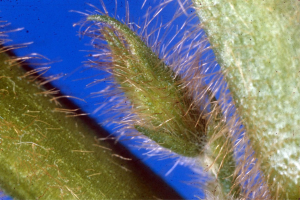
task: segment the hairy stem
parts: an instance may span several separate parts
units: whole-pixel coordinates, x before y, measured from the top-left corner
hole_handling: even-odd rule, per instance
[[[0,187],[8,194],[18,199],[107,199],[142,199],[167,198],[176,199],[180,198],[177,194],[153,175],[149,175],[149,171],[139,164],[127,153],[119,152],[125,150],[110,142],[99,140],[99,137],[108,137],[101,134],[78,117],[74,117],[77,109],[70,109],[54,104],[60,102],[54,97],[50,98],[54,90],[46,90],[40,87],[26,76],[35,74],[36,70],[25,73],[18,64],[18,59],[11,59],[6,54],[0,53],[0,97],[1,101],[0,108]]]

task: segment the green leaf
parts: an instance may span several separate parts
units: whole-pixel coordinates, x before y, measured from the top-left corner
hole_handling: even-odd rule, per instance
[[[300,32],[300,5],[299,1],[286,1],[282,0],[262,1],[252,0],[248,1],[232,0],[228,1],[220,0],[211,1],[207,0],[193,0],[203,26],[216,54],[217,60],[223,70],[239,114],[242,119],[245,129],[255,153],[253,160],[257,158],[265,180],[269,184],[269,189],[261,192],[266,194],[270,191],[273,199],[295,199],[300,197],[299,189],[300,179],[300,134],[299,130],[300,118],[300,101],[299,78],[300,62],[299,58],[300,46],[299,36]],[[251,170],[250,174],[255,175],[258,170]],[[256,189],[260,189],[258,183]],[[245,174],[239,177],[244,178]],[[248,191],[253,190],[252,186]]]
[[[132,107],[132,113],[140,118],[134,122],[133,126],[153,140],[163,146],[177,153],[185,156],[194,157],[200,154],[203,149],[206,139],[205,133],[206,119],[202,117],[201,111],[193,106],[193,102],[192,98],[182,86],[180,80],[164,62],[132,31],[125,25],[114,19],[108,16],[96,15],[91,15],[86,19],[101,22],[103,26],[99,26],[99,30],[105,39],[111,52],[112,63],[110,68],[116,81],[120,84],[121,90],[125,92],[125,96],[130,100]]]

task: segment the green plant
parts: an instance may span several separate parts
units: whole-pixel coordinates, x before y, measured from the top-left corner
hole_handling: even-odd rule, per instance
[[[245,1],[205,1],[195,0],[194,2],[202,22],[202,26],[205,30],[221,65],[239,115],[245,127],[240,130],[240,124],[236,123],[238,115],[231,116],[227,113],[233,108],[223,107],[228,95],[223,88],[217,101],[215,97],[218,87],[203,84],[201,77],[196,80],[189,78],[198,75],[203,75],[202,65],[198,66],[198,71],[188,74],[191,70],[178,76],[180,69],[176,69],[172,63],[164,63],[166,58],[161,59],[134,34],[129,28],[117,21],[107,16],[91,15],[88,20],[100,21],[95,28],[85,32],[95,39],[106,40],[111,53],[92,63],[97,65],[103,61],[109,62],[107,70],[112,73],[115,79],[131,102],[131,113],[136,114],[129,123],[125,122],[130,128],[135,128],[155,141],[177,153],[185,156],[196,157],[200,164],[207,169],[217,179],[209,182],[207,189],[215,197],[223,198],[233,196],[237,198],[247,198],[253,195],[257,198],[271,198],[275,199],[286,198],[299,198],[299,135],[297,131],[299,121],[297,113],[299,109],[297,98],[299,94],[298,81],[299,44],[296,38],[299,32],[298,24],[299,20],[299,3],[295,1],[269,1],[265,2]],[[236,146],[246,146],[245,155],[241,158],[234,157],[233,152]],[[254,179],[258,171],[263,172],[259,180]],[[189,62],[200,58],[197,54]],[[244,136],[241,140],[238,134],[244,132]],[[199,65],[196,60],[192,66]],[[176,70],[171,72],[170,67]],[[193,88],[199,92],[194,93]]]

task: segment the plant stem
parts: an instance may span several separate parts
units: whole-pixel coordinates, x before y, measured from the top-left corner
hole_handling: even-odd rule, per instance
[[[35,82],[28,79],[29,74],[37,76],[35,71],[30,71],[25,74],[18,64],[16,59],[9,58],[5,53],[0,53],[0,95],[1,100],[0,109],[0,161],[1,165],[0,176],[0,186],[7,194],[19,199],[34,199],[38,198],[47,199],[147,199],[163,198],[180,199],[180,196],[163,183],[141,165],[132,157],[121,148],[110,142],[99,140],[99,137],[108,138],[89,125],[78,117],[74,117],[78,109],[62,107],[53,102],[60,103],[55,97],[49,98],[50,94],[56,92],[52,90],[46,90],[38,86]]]

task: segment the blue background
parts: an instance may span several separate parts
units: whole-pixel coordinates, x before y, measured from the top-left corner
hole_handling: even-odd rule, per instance
[[[90,38],[86,37],[78,37],[79,26],[73,27],[72,25],[85,17],[70,10],[86,12],[87,10],[92,11],[95,9],[85,3],[88,2],[101,9],[101,5],[99,0],[83,0],[79,1],[69,0],[25,0],[21,1],[15,0],[0,0],[0,21],[6,21],[12,23],[5,29],[15,29],[24,27],[23,31],[13,32],[8,35],[14,41],[10,44],[19,44],[29,42],[35,42],[26,48],[20,49],[13,51],[19,56],[24,56],[33,53],[38,53],[48,58],[52,61],[51,68],[46,75],[60,74],[62,78],[53,84],[66,94],[86,99],[87,103],[74,100],[85,112],[92,113],[98,106],[95,104],[104,100],[89,98],[90,93],[97,91],[105,87],[105,83],[96,87],[86,88],[86,84],[90,83],[92,79],[82,79],[95,73],[95,71],[81,72],[83,66],[82,62],[87,60],[87,50],[91,50],[90,42]],[[132,148],[134,141],[124,141],[123,143],[131,149],[133,153],[141,159],[159,175],[164,179],[186,199],[199,199],[195,197],[203,197],[203,191],[195,186],[191,181],[195,175],[188,167],[178,165],[167,177],[166,174],[174,165],[175,159],[159,160],[156,158],[150,158],[143,155],[147,151],[142,149]],[[130,14],[130,20],[135,22],[142,21],[147,9],[158,5],[158,1],[152,0],[148,0],[143,9],[141,9],[144,0],[129,0]],[[121,20],[125,18],[125,1],[118,0],[118,6],[116,11],[114,0],[104,0],[106,6],[109,13],[114,15],[115,11]],[[161,20],[166,22],[172,18],[176,9],[178,9],[178,5],[174,3],[167,7],[160,15]],[[100,116],[99,113],[92,115],[99,123],[103,121],[105,116]],[[180,24],[185,20],[184,16],[173,24]],[[105,127],[108,131],[112,132],[111,128]],[[192,184],[185,184],[189,182]]]

